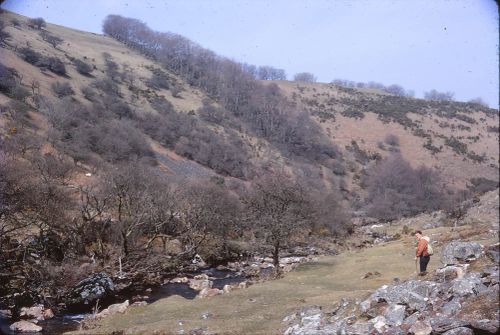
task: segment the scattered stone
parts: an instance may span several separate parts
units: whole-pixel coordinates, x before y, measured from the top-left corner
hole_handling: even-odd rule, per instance
[[[189,282],[189,287],[194,290],[199,291],[203,290],[208,288],[208,289],[212,288],[213,282],[213,281],[206,279],[190,279]]]
[[[465,263],[469,261],[474,260],[480,257],[482,253],[482,248],[480,244],[475,242],[469,242],[453,241],[444,246],[441,258],[441,262],[445,265],[453,265],[458,264]]]
[[[429,322],[425,320],[426,321],[417,321],[411,326],[409,330],[410,334],[417,335],[428,335],[432,333],[432,328]]]
[[[223,291],[216,288],[207,288],[209,287],[202,289],[198,295],[196,296],[199,298],[206,298],[213,297],[215,296],[223,293]]]
[[[208,319],[212,317],[214,315],[208,312],[204,312],[204,314],[203,312],[201,316],[203,320],[204,319]]]
[[[9,326],[10,330],[16,332],[41,332],[43,328],[31,322],[22,320],[14,323]]]
[[[176,277],[178,278],[174,278],[170,280],[170,283],[188,283],[189,281],[190,280],[186,277]]]
[[[55,316],[53,312],[50,308],[43,310],[43,318],[46,320],[53,318]]]
[[[377,271],[373,272],[372,274],[372,272],[368,272],[361,278],[364,279],[368,279],[373,277],[377,277],[382,276],[380,275],[382,274]]]

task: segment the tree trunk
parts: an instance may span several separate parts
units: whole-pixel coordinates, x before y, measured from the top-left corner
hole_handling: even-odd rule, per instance
[[[275,242],[274,244],[273,257],[273,264],[275,268],[276,277],[277,276],[279,276],[281,272],[279,264],[279,254],[280,244],[279,242]]]

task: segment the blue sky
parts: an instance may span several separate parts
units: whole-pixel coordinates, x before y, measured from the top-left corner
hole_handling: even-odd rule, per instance
[[[249,0],[141,0],[6,0],[2,7],[27,16],[40,16],[50,22],[78,29],[100,33],[103,19],[107,14],[117,14],[142,20],[155,30],[179,33],[223,56],[256,65],[270,65],[285,69],[289,77],[298,72],[306,71],[314,73],[320,82],[329,82],[334,79],[347,79],[355,81],[377,81],[387,85],[395,83],[416,91],[418,97],[430,89],[454,92],[457,100],[465,101],[480,96],[493,107],[498,108],[499,93],[498,38],[499,21],[497,5],[493,0]]]

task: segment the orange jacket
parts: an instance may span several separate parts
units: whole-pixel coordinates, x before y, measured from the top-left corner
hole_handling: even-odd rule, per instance
[[[422,238],[419,239],[416,251],[416,257],[425,256],[429,256],[427,249],[428,243],[426,239]]]

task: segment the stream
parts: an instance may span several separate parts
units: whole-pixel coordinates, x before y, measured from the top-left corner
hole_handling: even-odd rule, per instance
[[[57,315],[51,319],[37,322],[44,330],[39,334],[44,334],[59,335],[70,331],[77,330],[81,321],[85,316],[89,315],[90,310],[85,314],[71,314]],[[175,295],[179,295],[187,299],[193,299],[197,296],[198,291],[191,289],[187,283],[169,283],[155,287],[151,287],[151,292],[147,293],[145,292],[141,293],[149,297],[143,300],[149,304],[164,298]],[[240,273],[229,271],[222,271],[214,268],[210,268],[199,272],[186,274],[188,278],[201,274],[206,274],[213,278],[213,288],[223,289],[224,285],[238,284],[246,280]],[[0,318],[0,335],[8,335],[21,334],[13,332],[9,329],[9,325],[15,321]],[[120,295],[116,297],[117,302],[122,302],[128,299],[132,302],[132,297],[138,293],[128,296],[124,296]]]

